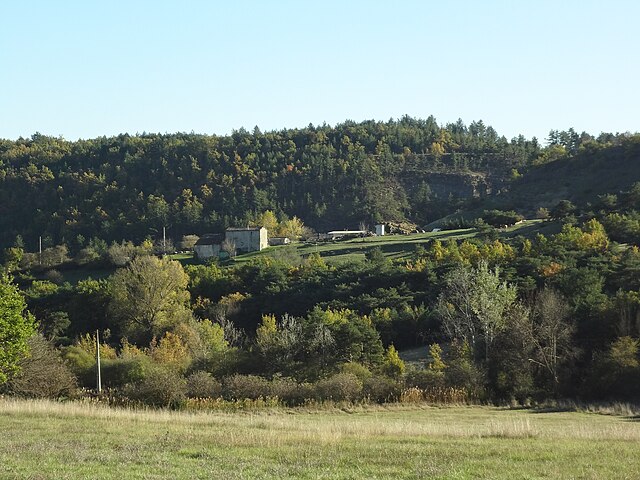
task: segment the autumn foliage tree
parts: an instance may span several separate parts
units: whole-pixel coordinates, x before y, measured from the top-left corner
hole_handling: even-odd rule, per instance
[[[124,335],[138,341],[148,342],[152,336],[160,336],[171,327],[191,316],[187,306],[190,296],[187,290],[188,276],[178,262],[165,258],[160,259],[152,256],[136,257],[128,267],[118,271],[112,278],[112,298],[109,306],[111,314],[116,318]]]

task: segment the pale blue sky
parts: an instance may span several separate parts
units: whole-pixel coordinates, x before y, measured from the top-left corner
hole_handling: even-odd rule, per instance
[[[73,140],[129,132],[188,132],[225,134],[241,127],[267,130],[364,119],[386,120],[407,114],[423,118],[433,114],[439,122],[483,120],[509,138],[519,134],[544,138],[550,129],[574,128],[592,133],[640,130],[640,2],[633,0],[477,1],[276,1],[64,1],[0,0],[0,138],[15,138],[39,132]]]

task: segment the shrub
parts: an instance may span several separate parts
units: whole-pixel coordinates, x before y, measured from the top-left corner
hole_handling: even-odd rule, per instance
[[[445,384],[445,376],[443,372],[432,369],[415,369],[408,372],[406,380],[406,384],[411,387],[416,387],[424,390],[425,389],[436,387],[443,387]]]
[[[66,361],[71,369],[71,370],[78,380],[79,384],[84,387],[93,388],[95,385],[95,357],[77,345],[66,347],[63,351],[63,357]]]
[[[176,372],[162,367],[154,367],[147,372],[143,380],[139,382],[128,384],[124,390],[124,394],[129,398],[152,406],[178,408],[182,406],[186,398],[187,384],[186,380]]]
[[[256,399],[262,397],[267,397],[271,395],[270,383],[264,378],[253,375],[245,375],[235,374],[224,379],[223,384],[223,396],[228,399],[238,400],[247,399]]]
[[[57,285],[62,285],[64,281],[64,277],[63,276],[58,270],[52,269],[47,271],[44,275],[45,279],[48,281]]]
[[[400,397],[400,403],[417,403],[426,402],[436,404],[441,404],[464,403],[471,399],[467,390],[463,388],[447,387],[433,387],[425,389],[424,390],[416,387],[412,387],[403,391]]]
[[[147,372],[151,366],[151,362],[149,358],[143,355],[135,357],[126,357],[114,359],[106,359],[101,361],[101,375],[103,386],[116,388],[121,387],[127,384],[140,382],[144,379]]]
[[[321,380],[316,383],[316,392],[319,398],[323,400],[344,401],[353,401],[361,397],[363,389],[363,384],[355,375],[348,373],[339,373]]]
[[[220,397],[222,389],[222,384],[209,373],[204,371],[198,371],[191,374],[187,379],[187,395],[191,398],[216,398]]]
[[[371,400],[379,403],[396,401],[399,397],[402,391],[401,384],[397,381],[385,376],[372,376],[363,381],[363,392],[365,397]]]
[[[28,340],[30,354],[19,362],[20,372],[10,381],[9,388],[11,393],[22,396],[40,398],[53,398],[68,397],[74,394],[77,388],[77,381],[71,370],[62,359],[58,351],[41,335],[35,335]]]
[[[271,395],[287,405],[292,406],[304,404],[306,400],[313,398],[313,394],[314,392],[312,386],[306,383],[299,383],[292,379],[288,378],[274,378],[270,385],[271,389]]]
[[[523,218],[522,216],[513,211],[491,210],[485,210],[482,215],[483,220],[488,224],[492,226],[497,227],[505,225],[512,225],[522,220]]]
[[[340,368],[340,372],[347,374],[352,374],[363,382],[372,376],[371,371],[365,366],[359,363],[355,362],[349,362],[341,365]]]

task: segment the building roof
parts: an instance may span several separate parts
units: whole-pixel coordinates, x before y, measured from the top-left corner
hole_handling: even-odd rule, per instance
[[[231,228],[227,228],[226,231],[258,231],[264,228],[265,227],[235,227]]]
[[[337,231],[332,231],[326,232],[330,235],[340,235],[359,234],[366,234],[367,232],[363,230],[335,230]]]
[[[199,240],[195,244],[195,246],[204,245],[214,245],[221,244],[224,240],[224,234],[206,234],[199,238]]]

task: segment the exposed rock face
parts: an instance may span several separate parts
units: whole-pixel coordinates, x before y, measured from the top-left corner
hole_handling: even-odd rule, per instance
[[[407,175],[404,179],[404,183],[406,191],[412,191],[425,182],[429,186],[432,196],[444,200],[448,199],[451,196],[457,198],[473,198],[482,197],[491,194],[492,190],[491,180],[485,174],[476,172],[458,172],[433,171],[429,172],[423,172],[418,175]]]
[[[467,172],[463,173],[446,173],[427,173],[425,180],[428,184],[433,194],[440,198],[446,198],[450,196],[462,198],[481,197],[491,193],[491,187],[485,175],[478,173]]]

